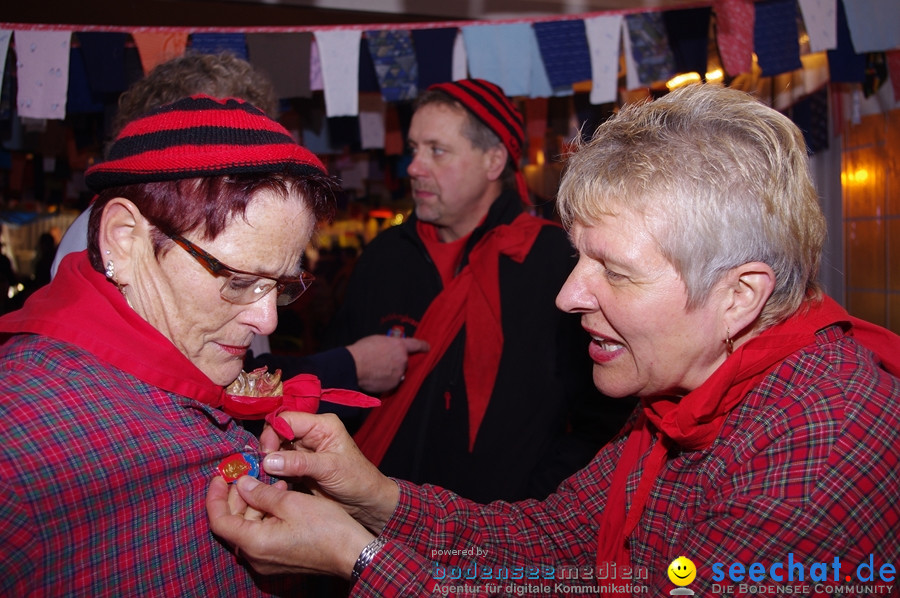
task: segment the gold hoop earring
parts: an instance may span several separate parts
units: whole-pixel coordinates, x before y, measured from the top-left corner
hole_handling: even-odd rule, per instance
[[[730,335],[730,329],[727,329],[726,333],[726,337],[723,341],[726,346],[726,351],[728,355],[732,354],[734,350],[734,342]]]

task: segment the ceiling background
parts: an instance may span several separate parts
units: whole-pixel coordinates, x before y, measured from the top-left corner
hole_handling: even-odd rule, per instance
[[[711,1],[693,0],[138,0],[134,1],[112,0],[41,0],[8,0],[0,13],[0,22],[95,25],[228,27],[328,25],[517,18],[623,10],[667,9],[705,5],[710,5]]]

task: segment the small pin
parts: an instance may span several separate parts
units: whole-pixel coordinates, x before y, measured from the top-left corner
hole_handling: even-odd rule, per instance
[[[258,456],[251,453],[238,453],[225,458],[217,467],[217,472],[230,484],[242,476],[247,475],[258,477],[260,469]]]

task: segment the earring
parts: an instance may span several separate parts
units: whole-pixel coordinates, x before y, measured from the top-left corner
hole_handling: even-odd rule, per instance
[[[105,276],[109,279],[115,282],[115,268],[114,264],[112,260],[108,260],[105,269]]]
[[[722,341],[725,343],[726,347],[727,354],[730,355],[734,352],[734,342],[730,335],[730,329],[727,329],[726,334],[726,338]]]

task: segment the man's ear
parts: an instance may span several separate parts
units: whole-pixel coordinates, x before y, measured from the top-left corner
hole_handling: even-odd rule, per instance
[[[766,303],[774,290],[775,284],[775,274],[771,267],[761,262],[750,262],[732,269],[726,276],[727,291],[724,315],[725,323],[728,332],[732,338],[738,337],[741,333],[750,329],[757,320]]]
[[[500,178],[506,166],[509,156],[508,151],[504,145],[500,143],[485,151],[485,158],[487,161],[487,173],[489,180],[494,181]]]
[[[135,253],[139,240],[139,230],[146,227],[145,222],[138,208],[129,199],[118,197],[111,200],[104,206],[98,233],[98,244],[104,264],[112,261],[116,275],[116,282],[123,286],[129,284],[131,267],[135,258]]]

